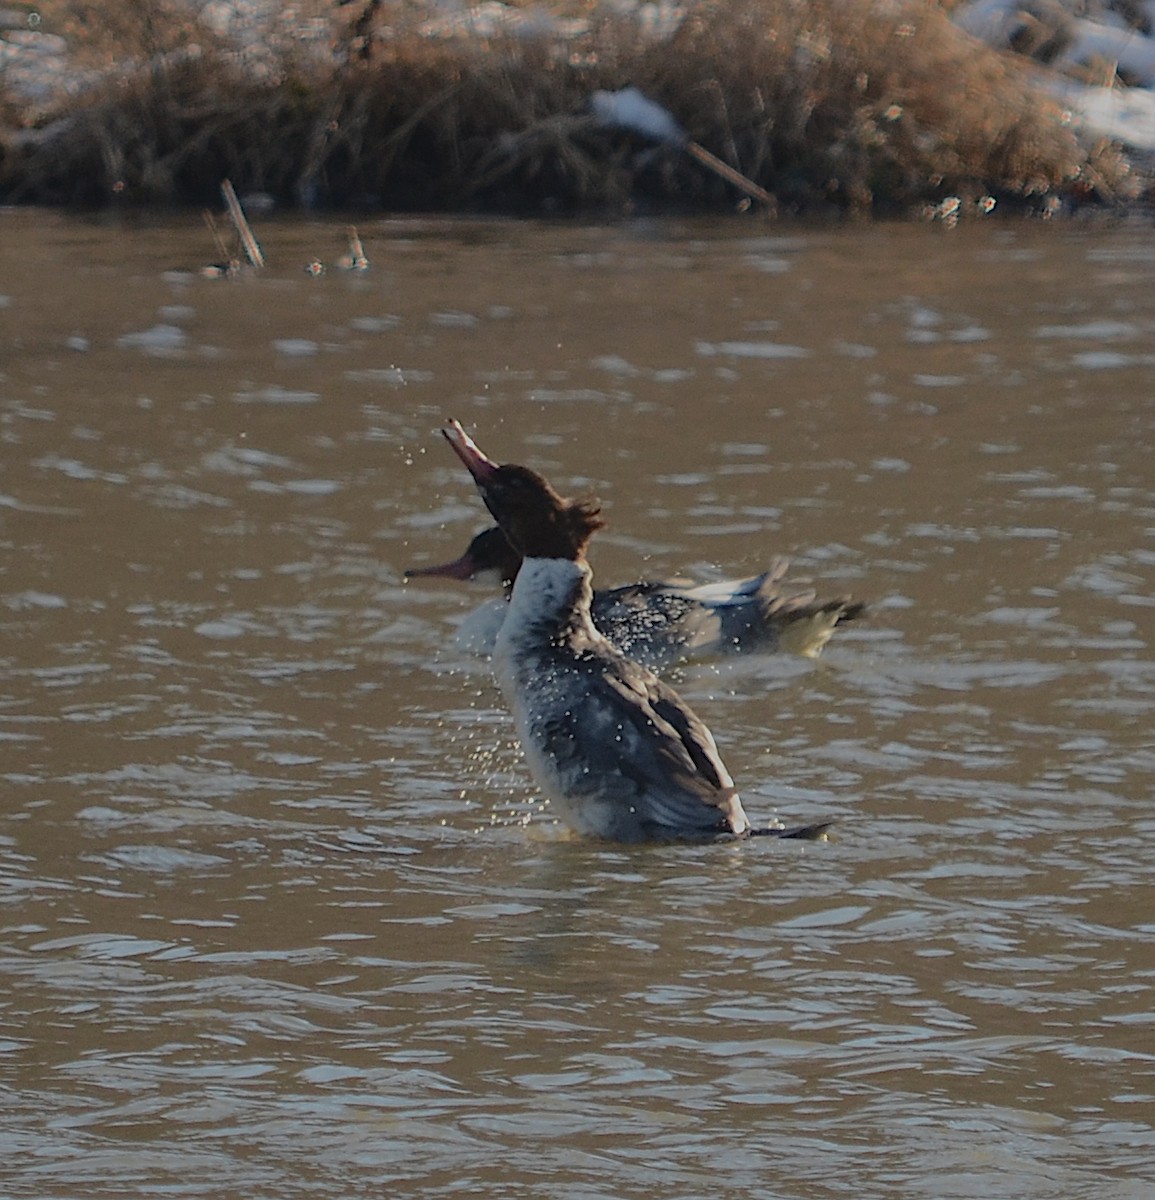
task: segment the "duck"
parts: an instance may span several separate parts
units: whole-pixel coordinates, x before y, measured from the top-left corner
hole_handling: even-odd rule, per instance
[[[592,536],[605,525],[596,501],[563,498],[542,475],[527,466],[496,463],[482,451],[456,420],[441,432],[472,477],[487,508],[522,559],[491,657],[496,680],[510,707],[529,769],[557,816],[576,833],[618,843],[701,841],[769,836],[812,839],[824,837],[830,822],[793,828],[752,826],[709,728],[674,689],[603,636],[592,619],[592,572],[585,555]]]
[[[790,562],[777,556],[767,571],[751,577],[706,583],[644,581],[606,589],[594,589],[590,615],[599,631],[630,658],[659,672],[683,663],[739,654],[787,652],[814,659],[820,654],[839,624],[859,618],[867,604],[847,597],[819,601],[814,590],[786,595],[782,586]],[[501,589],[502,595],[475,608],[460,625],[454,640],[459,649],[483,656],[491,655],[523,559],[498,525],[475,534],[461,557],[442,564],[407,569],[405,578],[438,577],[479,582]]]

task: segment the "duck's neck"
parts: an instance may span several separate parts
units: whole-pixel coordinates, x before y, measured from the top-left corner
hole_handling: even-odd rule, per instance
[[[471,581],[487,588],[500,588],[507,600],[511,596],[513,581],[508,577],[508,573],[503,571],[499,568],[485,568],[474,573],[471,577]]]
[[[559,558],[525,558],[513,587],[506,624],[512,631],[519,628],[552,637],[574,627],[593,628],[590,616],[592,593],[592,572],[584,559],[576,561]]]

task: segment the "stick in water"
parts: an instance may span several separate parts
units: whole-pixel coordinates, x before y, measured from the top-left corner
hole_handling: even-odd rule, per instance
[[[210,275],[233,275],[239,268],[239,261],[226,245],[213,213],[206,209],[203,213],[205,223],[213,239],[218,256],[218,262],[205,269]]]
[[[345,269],[362,271],[368,269],[369,263],[357,231],[356,227],[350,226],[347,230],[348,243],[349,247],[347,255],[342,257],[339,265]]]
[[[263,255],[248,223],[230,180],[225,179],[220,187],[228,213],[237,231],[249,262],[254,268],[261,268],[265,265]]]

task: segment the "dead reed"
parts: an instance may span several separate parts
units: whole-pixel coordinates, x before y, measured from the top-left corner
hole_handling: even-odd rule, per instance
[[[40,111],[22,116],[0,80],[0,196],[21,202],[103,204],[115,197],[141,203],[210,201],[224,178],[292,204],[425,210],[479,208],[526,212],[621,209],[626,206],[734,207],[741,195],[676,147],[650,145],[632,133],[601,128],[588,113],[591,92],[634,85],[671,111],[691,138],[774,194],[781,210],[887,212],[988,195],[1039,206],[1071,197],[1115,199],[1129,188],[1126,161],[1110,147],[1082,145],[1059,110],[1030,86],[1030,66],[984,47],[958,31],[932,0],[698,0],[672,37],[656,41],[630,20],[602,13],[594,3],[568,6],[587,28],[566,38],[516,35],[435,37],[423,25],[429,11],[415,3],[297,4],[289,24],[248,52],[192,22],[180,0],[51,0],[43,5],[47,23],[68,35],[88,80]],[[305,18],[326,22],[324,39],[305,43],[297,34]]]

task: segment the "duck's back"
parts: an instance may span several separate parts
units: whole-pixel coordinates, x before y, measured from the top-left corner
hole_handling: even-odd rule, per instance
[[[548,585],[530,575],[525,593],[536,592],[535,604],[518,604],[519,579],[508,616],[495,645],[494,664],[498,679],[511,705],[530,769],[562,819],[579,831],[620,841],[704,837],[743,832],[749,827],[738,796],[707,728],[672,689],[615,649],[585,619],[549,627],[549,606],[539,602],[566,576],[560,569]]]

